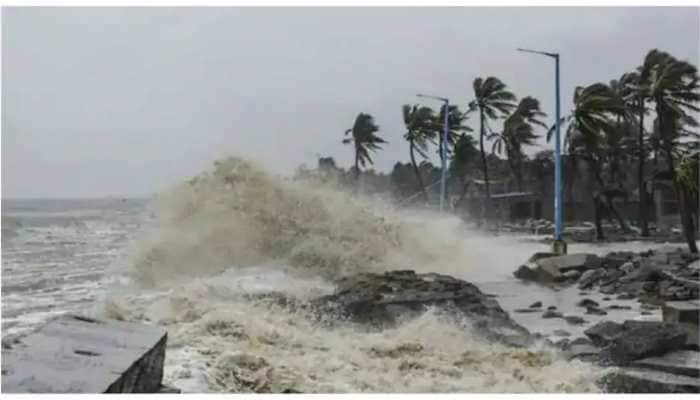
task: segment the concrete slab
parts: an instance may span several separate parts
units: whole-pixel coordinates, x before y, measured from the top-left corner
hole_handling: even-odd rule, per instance
[[[692,323],[696,325],[700,323],[700,303],[696,300],[689,301],[669,301],[664,304],[662,310],[662,314],[664,322],[673,323]]]
[[[158,392],[161,383],[167,336],[165,330],[157,327],[111,320],[93,319],[77,316],[64,316],[49,323],[35,332],[25,337],[2,353],[2,392],[7,393],[153,393]]]
[[[657,357],[652,357],[632,362],[633,367],[654,369],[655,370],[674,374],[678,374],[693,377],[700,377],[700,352],[696,351],[676,351]]]
[[[637,368],[621,368],[603,377],[599,383],[604,387],[605,391],[612,393],[700,393],[700,379],[693,377]]]

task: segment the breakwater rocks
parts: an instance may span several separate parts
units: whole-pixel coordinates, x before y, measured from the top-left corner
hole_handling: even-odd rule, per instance
[[[520,266],[514,273],[515,277],[524,280],[533,281],[549,286],[576,285],[583,290],[597,289],[601,293],[623,299],[637,298],[644,302],[659,305],[666,301],[677,301],[698,299],[700,284],[700,261],[698,255],[687,252],[680,247],[669,246],[660,249],[637,253],[631,252],[613,252],[601,257],[591,254],[572,254],[561,256],[545,253],[537,253],[524,265]]]
[[[698,340],[700,303],[698,290],[700,286],[700,261],[697,254],[692,254],[679,247],[668,246],[660,249],[641,252],[613,252],[601,257],[591,254],[573,254],[560,256],[539,252],[513,273],[520,280],[535,282],[556,290],[572,286],[582,290],[580,299],[575,304],[589,314],[606,316],[613,306],[603,308],[595,301],[584,296],[597,289],[606,301],[616,299],[632,300],[637,299],[643,309],[663,308],[663,321],[641,320],[626,320],[622,321],[604,320],[587,328],[584,333],[586,337],[573,340],[563,339],[556,343],[569,357],[596,363],[600,365],[618,367],[597,382],[604,391],[622,393],[700,393],[700,348]],[[542,318],[567,318],[551,307],[542,313]]]
[[[499,305],[497,301],[482,292],[473,284],[450,276],[433,273],[419,274],[409,270],[387,272],[382,274],[366,273],[339,280],[335,293],[314,300],[311,305],[319,313],[325,316],[329,315],[378,328],[390,326],[422,314],[432,307],[447,315],[468,321],[474,330],[488,339],[515,346],[525,346],[531,343],[534,339],[525,328],[516,323]]]

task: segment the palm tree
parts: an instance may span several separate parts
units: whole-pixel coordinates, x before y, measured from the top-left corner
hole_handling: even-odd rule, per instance
[[[531,146],[535,144],[535,140],[540,136],[534,134],[535,125],[547,128],[546,124],[540,119],[547,115],[540,110],[539,101],[529,96],[522,99],[514,111],[506,119],[503,126],[503,132],[499,134],[493,134],[491,137],[496,139],[493,145],[493,152],[501,153],[502,147],[505,147],[506,154],[510,168],[516,180],[518,191],[523,191],[523,173],[522,168],[525,155],[522,149],[525,146]]]
[[[683,126],[697,126],[698,122],[690,115],[689,111],[698,112],[700,108],[696,104],[700,102],[699,83],[697,68],[688,62],[678,60],[669,54],[652,50],[648,56],[654,59],[655,64],[651,69],[648,80],[649,90],[649,97],[654,103],[659,126],[659,145],[666,161],[669,172],[674,182],[678,182],[674,158],[678,158],[678,150],[682,148],[680,145],[682,136],[688,133]],[[688,203],[688,189],[683,185],[676,183],[675,186],[678,197],[683,230],[691,252],[698,253],[698,249],[695,240],[695,231],[691,209],[692,205]]]
[[[431,126],[434,119],[434,112],[428,107],[420,107],[416,105],[404,105],[402,111],[404,124],[407,130],[404,137],[409,143],[409,147],[411,162],[422,193],[425,201],[428,202],[428,196],[422,178],[420,171],[416,162],[414,152],[417,152],[423,159],[427,158],[428,145],[435,142],[435,131]]]
[[[450,161],[449,171],[451,176],[459,178],[461,180],[462,192],[454,207],[458,207],[465,197],[470,181],[468,177],[470,169],[473,166],[479,155],[479,151],[476,147],[476,143],[472,135],[462,134],[456,142],[454,148],[454,155]]]
[[[450,105],[448,112],[448,122],[447,145],[445,148],[445,154],[449,157],[457,141],[464,132],[472,132],[471,128],[463,124],[467,118],[469,111],[462,113],[457,105]],[[433,117],[431,126],[433,127],[435,136],[439,137],[438,146],[438,153],[442,162],[442,154],[441,149],[444,136],[444,129],[445,105],[442,105],[438,114]]]
[[[476,78],[473,83],[473,87],[475,98],[469,105],[469,111],[478,109],[480,120],[480,131],[479,140],[482,163],[482,169],[485,185],[486,195],[484,213],[488,217],[490,206],[490,188],[484,143],[485,139],[489,120],[494,120],[509,113],[512,109],[516,108],[516,99],[515,95],[506,89],[506,85],[496,77],[489,77],[484,80],[481,78]]]
[[[569,122],[564,144],[568,149],[569,154],[586,161],[600,188],[598,193],[593,193],[594,213],[598,239],[603,239],[604,235],[600,221],[600,213],[605,207],[615,216],[624,232],[628,230],[627,226],[612,202],[612,198],[620,193],[616,190],[607,188],[602,177],[602,168],[606,159],[604,143],[606,139],[605,135],[613,129],[614,123],[610,116],[625,113],[624,105],[619,103],[610,87],[602,83],[598,83],[585,87],[576,87],[574,94],[574,108],[571,115],[564,117],[560,123]],[[548,142],[554,130],[553,126],[548,133],[547,138]]]
[[[345,135],[351,134],[351,138],[346,138],[341,142],[344,144],[354,143],[355,153],[355,160],[354,164],[356,180],[359,180],[360,166],[364,167],[367,163],[374,164],[369,152],[382,149],[380,145],[387,142],[383,139],[375,134],[379,131],[379,126],[375,125],[374,118],[369,114],[363,113],[359,113],[356,118],[353,127],[345,131]]]

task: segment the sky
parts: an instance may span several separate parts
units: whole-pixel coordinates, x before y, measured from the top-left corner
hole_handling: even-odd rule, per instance
[[[373,114],[388,145],[374,156],[376,170],[389,172],[396,162],[410,159],[401,114],[402,104],[440,105],[414,95],[424,93],[447,97],[464,110],[473,96],[472,81],[478,77],[498,76],[519,98],[530,95],[539,99],[550,124],[554,119],[554,64],[549,58],[514,51],[518,46],[561,53],[562,114],[570,110],[574,87],[614,79],[639,65],[647,51],[656,47],[697,65],[699,56],[699,8],[572,8],[472,8],[212,8],[31,8],[2,9],[2,198],[141,196],[161,191],[208,168],[218,158],[235,154],[255,161],[274,173],[290,175],[301,162],[314,167],[319,156],[332,156],[340,166],[349,167],[353,161],[353,149],[340,141],[360,111]],[[543,141],[529,153],[550,147]],[[479,127],[475,115],[466,124]]]

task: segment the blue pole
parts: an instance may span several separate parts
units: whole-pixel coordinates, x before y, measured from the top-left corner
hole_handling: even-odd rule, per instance
[[[562,226],[561,207],[562,209],[561,194],[561,182],[562,178],[561,159],[560,136],[560,83],[559,60],[559,54],[554,55],[555,60],[556,80],[555,78],[556,92],[555,96],[556,102],[556,127],[555,150],[555,181],[554,185],[555,189],[554,203],[555,235],[555,241],[561,241]]]
[[[443,213],[443,206],[446,195],[446,152],[448,133],[448,120],[449,104],[449,100],[445,100],[444,111],[444,128],[442,144],[441,148],[442,162],[441,190],[440,205],[440,212]]]

